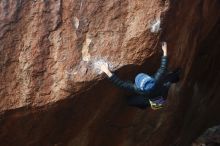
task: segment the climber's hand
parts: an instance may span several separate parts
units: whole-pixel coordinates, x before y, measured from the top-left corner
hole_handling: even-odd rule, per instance
[[[166,42],[162,42],[162,48],[164,57],[165,56],[167,56],[167,43]]]
[[[107,64],[101,64],[100,67],[101,71],[105,72],[105,73],[109,71],[108,66]]]
[[[109,78],[110,77],[113,75],[109,69],[108,66],[108,64],[103,64],[100,66],[100,70],[107,74]]]

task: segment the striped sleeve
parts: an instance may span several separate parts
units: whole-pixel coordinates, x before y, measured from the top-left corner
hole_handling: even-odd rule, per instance
[[[157,82],[161,80],[164,76],[167,70],[168,62],[168,57],[166,56],[162,56],[161,60],[161,64],[160,67],[155,74],[154,77]]]
[[[109,81],[112,81],[114,85],[120,88],[122,88],[132,92],[137,92],[138,90],[136,86],[130,81],[125,81],[121,80],[118,76],[117,78],[117,75],[113,74],[109,79],[111,80]]]

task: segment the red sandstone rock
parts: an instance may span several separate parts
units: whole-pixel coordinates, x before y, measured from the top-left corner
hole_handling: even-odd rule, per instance
[[[207,129],[192,145],[193,146],[216,146],[220,145],[220,126],[218,125]]]
[[[46,104],[55,102],[82,91],[89,84],[83,82],[89,82],[93,80],[97,80],[98,75],[95,73],[93,65],[96,60],[103,59],[112,65],[113,70],[128,64],[139,64],[155,53],[158,40],[159,33],[152,34],[150,30],[152,22],[160,18],[161,14],[166,8],[163,3],[158,0],[153,2],[149,1],[138,2],[132,1],[96,1],[92,0],[86,1],[69,1],[61,2],[61,0],[39,1],[26,1],[12,0],[6,1],[2,0],[1,3],[0,27],[1,47],[1,63],[2,68],[1,73],[1,93],[0,110],[6,110],[29,106],[42,106]]]
[[[181,0],[177,1],[149,0],[140,1],[134,0],[114,0],[110,1],[104,0],[32,0],[28,1],[22,0],[1,0],[0,5],[0,130],[0,145],[8,146],[12,145],[73,146],[129,146],[168,146],[172,145],[185,146],[190,145],[194,139],[199,136],[206,125],[220,122],[220,118],[218,115],[220,99],[219,84],[220,80],[219,57],[220,28],[219,24],[220,18],[220,5],[219,0],[205,0],[199,1]],[[142,111],[127,106],[124,97],[129,95],[125,92],[115,88],[107,80],[103,80],[103,76],[98,74],[94,67],[94,62],[101,59],[107,61],[111,66],[112,70],[116,70],[120,77],[127,79],[133,79],[135,74],[140,71],[154,72],[159,64],[160,40],[167,41],[171,68],[181,66],[183,70],[181,83],[172,87],[168,101],[168,105],[165,109],[158,111]],[[158,33],[154,24],[159,24],[161,19],[161,28]]]

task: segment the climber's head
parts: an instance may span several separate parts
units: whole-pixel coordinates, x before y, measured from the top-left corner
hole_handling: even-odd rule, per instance
[[[145,91],[153,89],[155,86],[155,79],[146,74],[142,73],[140,73],[136,76],[135,81],[135,83],[137,87],[143,91]]]

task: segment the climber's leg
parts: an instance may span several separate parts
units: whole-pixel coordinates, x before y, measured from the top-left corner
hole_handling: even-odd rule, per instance
[[[165,84],[164,82],[160,90],[161,94],[161,95],[165,100],[167,98],[169,89],[170,88],[172,83],[170,82],[166,82]]]
[[[148,100],[146,100],[144,96],[136,95],[138,96],[135,96],[127,97],[127,101],[129,106],[132,106],[137,107],[142,109],[146,109],[149,105]]]
[[[180,77],[179,78],[180,74],[180,68],[178,68],[173,71],[172,72],[168,72],[164,78],[163,82],[161,83],[160,90],[157,92],[160,92],[160,95],[166,99],[168,94],[169,89],[171,86],[171,84],[176,83],[179,81]]]
[[[179,81],[180,77],[180,73],[181,69],[179,68],[178,68],[173,71],[172,72],[168,72],[164,79],[164,83],[165,82],[177,83]]]

